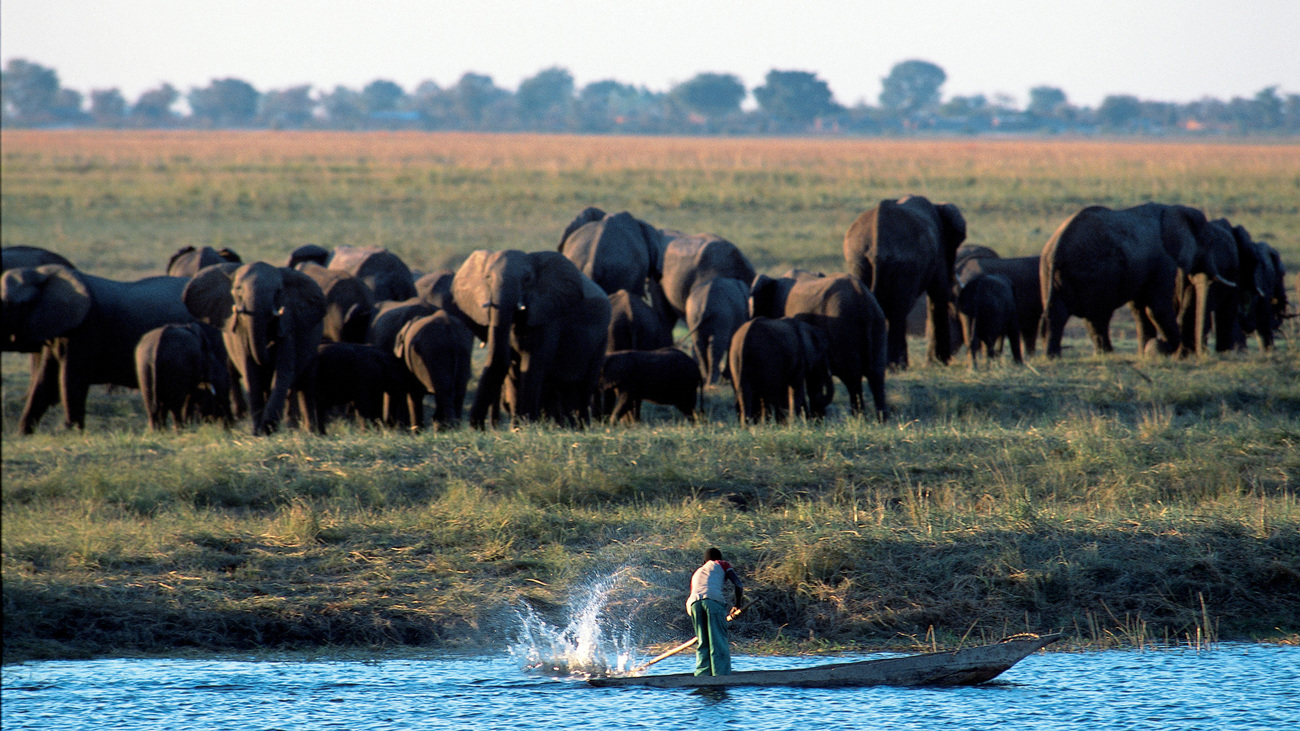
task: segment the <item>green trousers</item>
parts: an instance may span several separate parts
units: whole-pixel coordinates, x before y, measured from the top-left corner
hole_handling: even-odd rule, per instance
[[[698,642],[696,649],[696,668],[693,675],[726,675],[731,673],[729,648],[726,619],[727,609],[723,604],[712,600],[706,599],[694,602],[689,609]]]

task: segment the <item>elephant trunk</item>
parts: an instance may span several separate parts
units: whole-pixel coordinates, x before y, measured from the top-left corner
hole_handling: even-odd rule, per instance
[[[489,410],[499,402],[503,384],[509,368],[511,355],[510,334],[513,317],[513,311],[505,311],[498,305],[489,305],[487,342],[487,362],[481,375],[470,415],[470,425],[477,429],[484,428]]]

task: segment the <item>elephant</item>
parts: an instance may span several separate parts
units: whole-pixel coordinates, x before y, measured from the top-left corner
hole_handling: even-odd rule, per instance
[[[298,263],[294,268],[312,278],[320,287],[325,297],[325,314],[322,321],[324,341],[362,343],[367,341],[367,333],[374,315],[374,297],[369,287],[361,279],[336,269],[329,269],[309,261]]]
[[[781,422],[799,417],[822,417],[833,398],[834,389],[828,361],[829,339],[823,331],[809,321],[808,314],[776,319],[759,316],[748,321],[736,331],[729,349],[730,373],[736,396],[739,419],[743,423],[754,424],[766,418]]]
[[[1023,363],[1020,338],[1021,332],[1015,289],[1011,281],[1003,275],[972,271],[967,276],[959,278],[955,286],[954,304],[959,316],[969,353],[971,370],[976,369],[978,355],[982,349],[987,359],[997,358],[1000,353],[1002,337],[1007,337],[1015,364]]]
[[[752,265],[735,244],[713,234],[686,235],[673,231],[664,231],[665,241],[663,275],[661,281],[649,283],[651,303],[670,327],[685,316],[686,302],[694,285],[719,277],[730,277],[746,283],[752,282],[756,273]]]
[[[307,244],[298,247],[292,252],[285,266],[289,268],[296,268],[297,265],[305,261],[312,262],[324,267],[328,265],[331,253],[328,249],[315,244]]]
[[[625,417],[631,421],[640,421],[640,407],[643,400],[675,407],[689,420],[694,418],[696,399],[702,396],[702,376],[694,359],[675,347],[666,347],[653,350],[622,350],[609,353],[605,357],[598,386],[603,391],[613,391],[614,405],[609,416],[611,426]]]
[[[534,421],[541,416],[544,385],[548,377],[586,378],[593,362],[597,363],[595,374],[590,376],[593,388],[608,335],[609,305],[605,292],[583,275],[572,262],[558,252],[489,251],[473,251],[455,274],[452,297],[469,329],[487,345],[487,361],[481,374],[470,414],[471,426],[482,429],[486,424],[489,410],[495,410],[501,401],[502,389],[517,353],[513,418]],[[596,347],[596,352],[584,352],[580,346]],[[600,302],[592,302],[593,292]]]
[[[1263,241],[1254,241],[1256,266],[1254,287],[1259,296],[1251,299],[1240,315],[1240,346],[1245,348],[1245,335],[1254,332],[1262,350],[1272,350],[1275,336],[1281,329],[1284,319],[1293,315],[1288,314],[1288,300],[1286,286],[1286,271],[1278,250]]]
[[[410,321],[434,314],[440,310],[419,297],[403,301],[388,301],[377,303],[374,315],[370,323],[365,342],[375,346],[386,352],[392,352],[398,333]]]
[[[686,303],[685,314],[699,371],[707,387],[717,385],[729,374],[728,352],[733,334],[749,317],[749,284],[730,277],[716,277],[696,284],[689,293]]]
[[[558,249],[586,275],[595,282],[609,295],[625,289],[637,297],[645,296],[647,279],[656,281],[661,278],[663,269],[663,244],[661,231],[625,211],[611,215],[596,207],[587,207],[564,229]]]
[[[253,435],[270,434],[276,430],[291,391],[297,393],[304,427],[325,434],[317,409],[315,380],[318,348],[322,340],[325,297],[319,285],[307,275],[290,268],[279,268],[262,261],[243,265],[228,263],[206,267],[184,287],[183,302],[193,316],[221,330],[227,351],[248,392]]]
[[[1177,307],[1180,283],[1197,289],[1193,332],[1204,332],[1209,281],[1219,280],[1234,287],[1236,283],[1221,279],[1215,264],[1237,249],[1233,237],[1219,226],[1212,225],[1202,211],[1185,206],[1148,203],[1119,211],[1100,206],[1087,207],[1067,218],[1048,239],[1040,258],[1040,286],[1044,312],[1040,328],[1047,336],[1046,353],[1049,358],[1059,357],[1065,324],[1070,316],[1082,316],[1098,353],[1113,352],[1108,325],[1115,309],[1128,302],[1142,317],[1151,323],[1159,336],[1143,352],[1182,353],[1185,343],[1193,348],[1199,337],[1185,337],[1179,328]],[[1179,270],[1189,275],[1180,280]]]
[[[405,263],[396,255],[381,247],[370,246],[366,247],[338,246],[334,251],[329,261],[328,268],[343,271],[360,279],[370,288],[376,301],[389,300],[404,300],[417,296],[412,273]]]
[[[1240,315],[1264,294],[1255,287],[1258,251],[1247,230],[1241,226],[1235,226],[1226,219],[1215,219],[1209,225],[1219,228],[1234,243],[1234,247],[1216,247],[1212,254],[1214,266],[1218,274],[1204,290],[1195,286],[1195,280],[1185,271],[1179,270],[1176,288],[1179,326],[1185,351],[1204,353],[1207,336],[1212,328],[1215,332],[1215,352],[1231,351],[1242,339]],[[1138,337],[1143,347],[1154,337],[1154,328],[1149,318],[1135,308]],[[1202,295],[1206,298],[1203,321],[1195,319],[1202,309],[1198,300]],[[1188,343],[1190,334],[1197,334],[1193,343]]]
[[[837,274],[827,277],[801,276],[797,279],[788,277],[775,279],[759,274],[751,288],[750,307],[752,315],[772,318],[800,316],[823,332],[830,343],[828,357],[830,372],[844,384],[849,396],[851,413],[859,414],[866,410],[861,381],[865,377],[872,396],[877,419],[887,421],[888,411],[885,390],[885,378],[887,367],[887,333],[885,315],[874,297],[861,281],[849,274]]]
[[[850,226],[843,241],[843,251],[847,272],[859,278],[874,295],[886,317],[888,332],[888,362],[891,367],[905,369],[908,365],[906,334],[907,315],[920,294],[928,296],[928,359],[946,364],[951,358],[952,346],[949,315],[949,302],[957,249],[966,239],[966,222],[957,206],[950,203],[935,204],[920,196],[910,196],[896,200],[883,200],[874,208],[861,214]]]
[[[408,371],[414,381],[406,396],[411,424],[417,427],[423,426],[423,401],[426,393],[434,394],[435,401],[434,423],[441,428],[452,428],[460,422],[472,369],[471,361],[474,335],[459,319],[444,311],[439,311],[407,322],[396,336],[392,351]]]
[[[1015,316],[1023,353],[1032,354],[1036,351],[1038,333],[1043,311],[1039,276],[1040,268],[1040,256],[1003,258],[993,257],[969,257],[962,261],[960,249],[955,278],[959,282],[983,274],[997,275],[1004,278],[1012,288],[1015,304]],[[963,326],[963,338],[966,331]]]
[[[653,350],[673,345],[671,333],[661,320],[659,314],[641,298],[634,295],[627,290],[620,290],[608,295],[611,311],[611,317],[608,333],[607,352],[622,350]]]
[[[316,406],[323,430],[326,426],[332,413],[349,407],[357,419],[366,423],[379,423],[386,420],[390,405],[399,404],[404,406],[412,379],[401,362],[394,354],[367,344],[348,342],[325,342],[317,346],[316,375]]]
[[[140,338],[134,352],[138,383],[151,430],[160,430],[165,426],[168,414],[172,417],[174,430],[179,431],[184,423],[206,416],[219,418],[228,430],[233,419],[231,391],[232,385],[227,363],[228,359],[221,335],[214,327],[197,321],[184,324],[169,324],[149,331]]]
[[[415,280],[414,284],[418,298],[439,309],[447,309],[452,302],[452,283],[454,279],[454,272],[447,270],[441,270],[423,275]]]
[[[73,270],[77,268],[67,259],[56,253],[42,248],[29,246],[9,246],[0,249],[0,271],[6,271],[12,269],[33,268],[49,264],[57,264]]]
[[[168,276],[193,277],[203,268],[210,265],[229,262],[236,263],[242,263],[241,257],[235,252],[229,248],[215,249],[210,246],[205,246],[199,249],[189,245],[180,249],[172,255],[167,264],[166,272]]]
[[[7,270],[0,281],[5,349],[40,353],[33,367],[26,402],[18,423],[18,432],[29,435],[50,405],[61,399],[67,426],[84,430],[87,392],[91,384],[110,384],[138,388],[134,354],[137,341],[148,331],[166,324],[192,322],[194,318],[180,301],[186,279],[173,277],[152,277],[131,283],[94,276],[57,264],[36,267]]]

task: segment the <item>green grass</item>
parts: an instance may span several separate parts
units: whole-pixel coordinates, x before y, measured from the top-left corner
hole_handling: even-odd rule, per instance
[[[688,425],[668,409],[650,408],[641,427],[401,434],[336,423],[324,439],[289,430],[264,439],[210,427],[150,434],[135,392],[92,387],[86,433],[65,433],[56,407],[30,438],[13,434],[27,381],[25,357],[3,354],[3,542],[4,660],[214,650],[496,646],[509,639],[511,608],[521,602],[556,613],[594,577],[624,571],[609,611],[631,617],[644,643],[678,640],[689,633],[680,598],[702,548],[719,544],[746,575],[755,605],[736,630],[750,649],[785,651],[993,639],[1012,632],[1063,629],[1092,646],[1206,638],[1292,640],[1300,633],[1300,336],[1293,330],[1276,350],[1181,360],[1140,359],[1122,332],[1117,355],[1098,357],[1076,338],[1062,359],[972,370],[924,364],[924,343],[912,342],[912,369],[887,379],[893,417],[886,425],[848,417],[842,390],[826,422],[740,429],[728,389],[710,392],[702,422]],[[475,247],[551,248],[570,217],[587,204],[627,209],[659,225],[723,233],[772,273],[793,265],[839,270],[838,241],[853,216],[876,199],[916,191],[963,206],[974,240],[1016,255],[1034,251],[1063,217],[1088,202],[1124,205],[1150,197],[1196,203],[1272,238],[1293,270],[1300,267],[1295,146],[955,143],[858,144],[811,141],[642,140],[431,135],[19,135],[3,133],[3,244],[47,245],[94,273],[125,278],[157,273],[175,247],[209,243],[278,262],[298,244],[381,243],[422,269],[447,266]]]

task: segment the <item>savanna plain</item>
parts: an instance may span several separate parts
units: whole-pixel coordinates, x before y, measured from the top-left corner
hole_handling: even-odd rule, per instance
[[[286,428],[268,438],[208,425],[151,434],[135,391],[92,387],[85,433],[66,432],[56,407],[27,438],[13,431],[28,382],[26,355],[3,354],[3,660],[266,650],[340,653],[399,648],[489,650],[510,642],[520,606],[554,617],[596,580],[618,577],[606,610],[645,646],[686,639],[685,586],[704,548],[717,544],[741,571],[754,604],[733,629],[742,651],[795,652],[893,646],[956,646],[1024,631],[1066,631],[1077,645],[1097,647],[1241,640],[1295,642],[1300,630],[1300,337],[1293,319],[1275,349],[1156,360],[1136,355],[1130,321],[1116,317],[1117,353],[1098,357],[1083,337],[1068,338],[1063,358],[970,369],[960,355],[949,366],[926,363],[923,340],[912,341],[911,368],[888,376],[889,422],[851,417],[841,390],[826,421],[744,428],[737,424],[730,386],[708,392],[703,417],[690,424],[670,409],[647,406],[642,425],[405,433],[334,422],[325,438]],[[728,139],[354,133],[4,131],[0,175],[4,243],[53,249],[90,273],[126,280],[162,273],[176,248],[209,245],[279,264],[299,245],[384,245],[421,272],[453,267],[473,249],[554,249],[566,224],[587,205],[631,213],[660,227],[720,234],[740,246],[760,272],[843,271],[841,241],[853,218],[882,199],[917,194],[959,205],[968,222],[969,240],[1010,256],[1036,255],[1061,220],[1088,204],[1125,207],[1150,200],[1193,205],[1242,225],[1280,250],[1289,272],[1300,270],[1300,144],[972,140]]]

